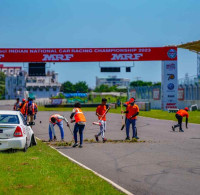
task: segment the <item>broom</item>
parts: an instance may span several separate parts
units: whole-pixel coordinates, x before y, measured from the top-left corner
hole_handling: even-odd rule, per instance
[[[123,130],[125,126],[124,119],[124,114],[122,112],[121,116],[122,114],[122,125],[121,130]],[[121,111],[123,111],[122,106],[122,101],[121,104]]]

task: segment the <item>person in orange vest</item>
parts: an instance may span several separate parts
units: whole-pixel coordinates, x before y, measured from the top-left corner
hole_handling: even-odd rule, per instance
[[[69,125],[68,121],[65,117],[60,115],[61,114],[56,114],[52,115],[49,119],[49,141],[52,141],[53,140],[52,138],[52,134],[53,132],[54,140],[55,140],[57,140],[54,128],[55,125],[59,125],[58,126],[60,130],[61,136],[61,141],[64,141],[64,133],[63,124],[63,120],[65,121],[68,127],[69,127]]]
[[[15,111],[19,111],[20,109],[20,102],[18,97],[16,100],[16,104],[15,102],[13,109]]]
[[[188,107],[183,108],[185,109],[181,109],[177,112],[176,113],[175,117],[177,118],[178,122],[178,124],[173,126],[172,125],[172,130],[175,131],[175,128],[178,127],[179,127],[179,131],[181,132],[185,132],[182,130],[182,123],[183,117],[186,117],[186,128],[188,128],[187,124],[188,126],[188,120],[189,116],[188,111],[189,110]]]
[[[107,99],[106,98],[102,98],[102,102],[101,105],[97,106],[96,113],[96,114],[98,117],[100,125],[100,132],[96,135],[95,136],[96,141],[97,141],[98,143],[99,139],[98,137],[101,135],[103,142],[105,142],[108,140],[105,138],[106,124],[106,114],[110,108],[110,107],[106,105],[107,101]]]
[[[122,113],[126,113],[126,140],[130,140],[129,132],[130,126],[130,124],[132,124],[132,128],[133,132],[132,138],[134,138],[139,139],[136,134],[136,125],[137,115],[139,115],[139,107],[135,104],[135,100],[133,97],[133,99],[129,101],[129,103],[126,108],[126,111],[122,111]]]
[[[22,99],[22,103],[20,103],[20,111],[26,119],[26,100],[24,99]]]
[[[31,124],[29,125],[32,125],[34,120],[34,116],[37,111],[37,109],[35,103],[33,103],[33,100],[29,98],[28,103],[26,105],[27,118],[27,122]]]
[[[35,108],[34,120],[36,120],[36,116],[38,111],[38,106],[34,101],[35,107]]]
[[[83,140],[83,133],[86,123],[86,119],[81,109],[81,105],[79,102],[75,103],[74,108],[72,112],[70,117],[71,121],[71,123],[75,122],[73,134],[74,134],[75,145],[74,143],[73,147],[77,147],[78,145],[77,137],[77,133],[79,132],[80,138],[80,143],[79,147],[82,148]],[[74,121],[73,119],[74,116]]]

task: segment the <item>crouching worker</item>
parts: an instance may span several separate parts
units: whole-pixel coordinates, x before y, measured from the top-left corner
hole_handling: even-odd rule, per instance
[[[64,134],[63,123],[63,119],[66,123],[68,127],[69,125],[69,124],[66,118],[58,114],[55,114],[51,116],[49,120],[49,139],[50,137],[49,141],[52,141],[53,140],[52,138],[52,134],[53,132],[54,140],[56,140],[57,140],[55,133],[54,126],[57,125],[58,125],[59,129],[60,129],[61,137],[61,141],[64,141]]]
[[[175,117],[177,118],[178,122],[178,124],[173,126],[172,125],[172,130],[175,131],[175,128],[178,127],[179,127],[179,131],[181,132],[185,132],[182,130],[182,123],[183,117],[186,117],[186,128],[188,128],[187,124],[188,126],[188,117],[189,119],[188,108],[186,107],[183,109],[185,110],[181,109],[176,113]]]
[[[71,123],[75,122],[73,134],[74,134],[75,145],[74,143],[73,147],[77,147],[78,145],[77,137],[77,133],[79,132],[80,138],[80,143],[79,147],[82,148],[83,140],[83,131],[85,127],[86,121],[86,119],[81,109],[80,110],[81,106],[80,103],[75,103],[74,108],[70,117],[71,121]],[[74,116],[74,121],[73,119]]]

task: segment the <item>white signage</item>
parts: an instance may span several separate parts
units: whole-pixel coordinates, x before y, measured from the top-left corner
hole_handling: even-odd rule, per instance
[[[178,88],[177,71],[177,61],[162,61],[162,85],[161,89],[162,93],[162,109],[165,110],[169,109],[170,108],[177,108],[177,98]]]

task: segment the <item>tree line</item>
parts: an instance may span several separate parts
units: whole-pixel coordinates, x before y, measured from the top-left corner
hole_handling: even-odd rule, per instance
[[[69,81],[65,81],[67,82],[62,83],[60,91],[64,93],[77,93],[75,92],[83,93],[87,93],[91,91],[91,90],[88,86],[88,84],[84,81],[80,81],[74,84]],[[93,91],[96,92],[125,92],[128,90],[126,89],[121,89],[116,86],[110,86],[102,84],[102,85],[96,87]],[[145,81],[139,80],[137,81],[132,81],[130,84],[131,87],[135,87],[150,86],[160,86],[161,84],[161,82],[158,82],[154,83],[150,81]]]

